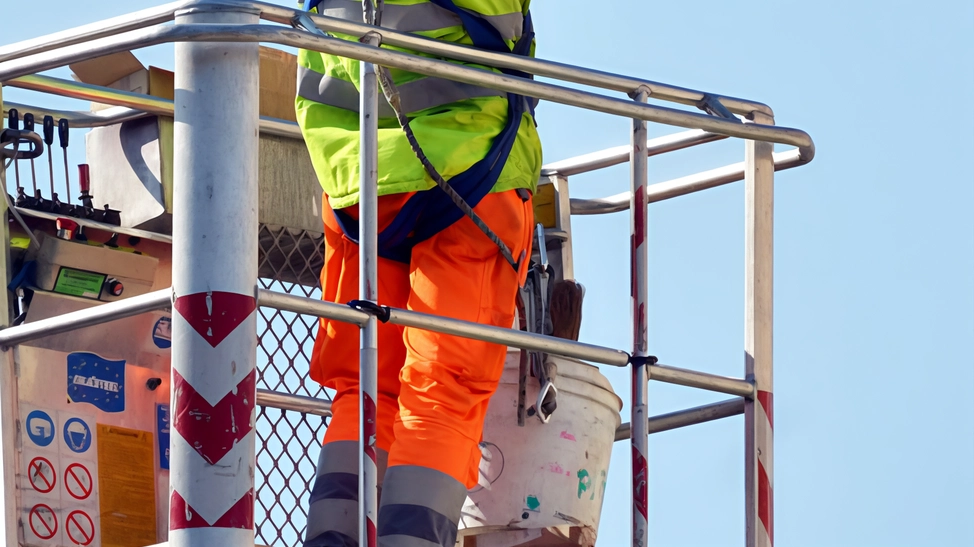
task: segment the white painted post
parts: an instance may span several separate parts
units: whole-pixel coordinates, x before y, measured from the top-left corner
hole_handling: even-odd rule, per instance
[[[745,343],[746,377],[756,384],[756,399],[746,401],[745,408],[746,448],[745,460],[746,510],[746,547],[771,547],[773,543],[773,367],[773,244],[774,176],[773,143],[747,140],[745,150]],[[752,122],[770,125],[774,123],[773,118],[754,112]]]
[[[254,547],[255,408],[256,398],[256,294],[258,213],[257,208],[259,59],[257,43],[208,43],[189,42],[175,44],[175,90],[173,242],[172,415],[169,539],[170,547]],[[194,6],[176,13],[176,24],[258,24],[259,12],[241,5]]]

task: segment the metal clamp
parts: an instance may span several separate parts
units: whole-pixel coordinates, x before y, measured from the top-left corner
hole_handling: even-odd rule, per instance
[[[374,302],[363,300],[353,300],[348,302],[348,306],[373,316],[383,323],[388,323],[391,317],[391,309],[388,307],[379,305]]]

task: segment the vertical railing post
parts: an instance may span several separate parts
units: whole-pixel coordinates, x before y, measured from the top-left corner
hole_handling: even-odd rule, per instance
[[[647,124],[644,120],[633,119],[631,163],[631,284],[633,331],[633,345],[631,419],[632,473],[633,477],[632,534],[634,547],[644,547],[648,545],[648,392],[649,371],[648,332],[648,260],[646,187],[648,183]],[[640,89],[635,96],[636,101],[645,103],[649,98],[648,90]]]
[[[746,547],[771,547],[773,543],[773,412],[772,379],[773,321],[773,241],[774,175],[773,144],[765,142],[747,141],[745,151],[745,345],[746,378],[756,384],[756,399],[745,401],[745,434],[746,440],[745,471]],[[769,125],[774,123],[773,118],[754,112],[752,122]]]
[[[375,66],[370,63],[361,62],[360,118],[360,197],[359,214],[360,300],[377,302],[377,236],[378,90]],[[371,315],[361,331],[360,374],[359,434],[361,453],[359,472],[359,497],[360,501],[359,522],[360,538],[368,538],[361,545],[368,547],[376,547],[377,491],[376,429],[377,369],[377,318]]]
[[[210,43],[188,42],[175,45],[175,98],[172,286],[173,296],[171,413],[172,417],[170,492],[169,545],[173,547],[252,547],[255,541],[254,510],[256,367],[256,297],[258,213],[257,209],[259,60],[257,43]],[[258,25],[259,11],[232,5],[199,5],[176,13],[176,24]]]

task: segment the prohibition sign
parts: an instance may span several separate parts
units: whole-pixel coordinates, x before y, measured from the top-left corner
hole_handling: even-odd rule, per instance
[[[57,531],[57,517],[51,508],[44,504],[37,504],[30,510],[29,519],[29,525],[31,530],[39,539],[46,540],[52,539]]]
[[[86,467],[79,463],[72,463],[65,469],[64,478],[65,488],[71,497],[77,500],[85,500],[91,495],[93,487],[93,481],[90,473]]]
[[[28,475],[30,483],[35,490],[41,493],[47,493],[51,492],[56,484],[56,473],[50,461],[43,457],[35,457],[30,462],[28,468]]]
[[[70,513],[66,519],[65,525],[68,537],[73,544],[84,546],[90,545],[94,538],[94,524],[91,518],[83,511],[77,510]]]

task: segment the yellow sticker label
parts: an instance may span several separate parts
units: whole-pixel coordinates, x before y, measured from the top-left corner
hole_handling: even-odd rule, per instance
[[[150,432],[129,429],[113,426],[98,424],[97,444],[98,448],[99,487],[101,526],[101,547],[129,547],[135,545],[151,545],[157,543],[153,437]]]

